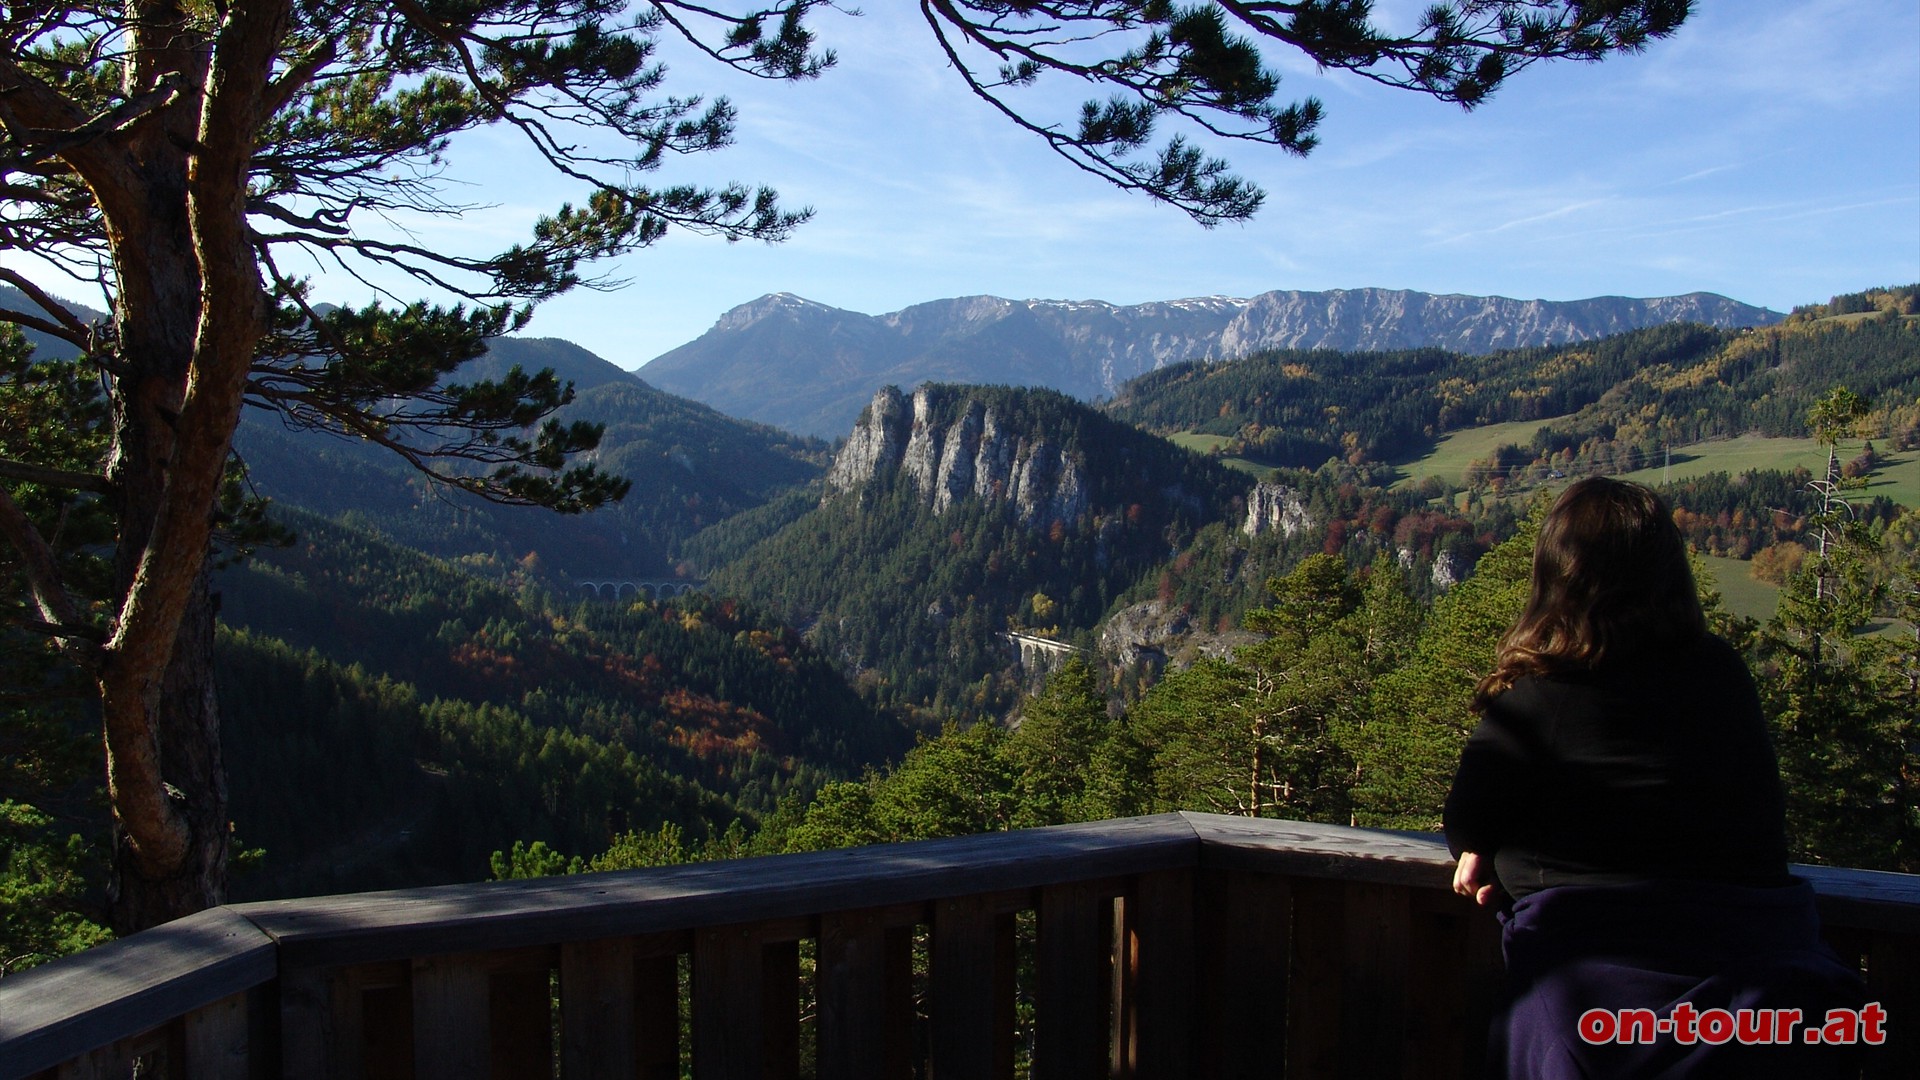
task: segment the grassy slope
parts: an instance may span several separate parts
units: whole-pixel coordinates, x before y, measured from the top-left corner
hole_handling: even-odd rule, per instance
[[[1169,435],[1168,440],[1185,449],[1198,453],[1210,455],[1232,440],[1226,436],[1215,434],[1183,432]],[[1220,463],[1228,468],[1261,478],[1269,474],[1272,468],[1246,458],[1229,456],[1220,458]]]
[[[1810,438],[1772,438],[1750,435],[1675,447],[1670,467],[1653,467],[1628,474],[1624,478],[1656,485],[1669,478],[1677,480],[1721,470],[1734,474],[1761,469],[1789,470],[1797,466],[1817,472],[1823,467],[1827,456],[1819,443]],[[1504,443],[1525,444],[1539,427],[1552,425],[1552,420],[1498,424],[1458,431],[1443,437],[1433,449],[1421,457],[1394,462],[1404,484],[1433,474],[1458,482],[1470,461],[1490,455],[1496,447]],[[1920,506],[1920,453],[1910,452],[1887,456],[1866,489],[1868,495],[1884,496],[1904,506]],[[1207,449],[1201,441],[1220,437],[1186,434],[1175,439],[1200,450]],[[1859,443],[1842,444],[1842,459],[1858,454]]]
[[[1722,594],[1723,607],[1734,614],[1764,621],[1772,616],[1778,600],[1779,590],[1776,586],[1754,579],[1751,574],[1751,564],[1745,561],[1726,557],[1702,556],[1714,578],[1715,584]]]
[[[1742,436],[1675,448],[1671,470],[1672,479],[1682,479],[1715,471],[1726,471],[1736,475],[1745,471],[1759,469],[1789,470],[1799,465],[1817,473],[1825,467],[1826,451],[1812,438],[1768,438],[1756,436]],[[1887,457],[1870,482],[1865,494],[1885,496],[1904,506],[1920,506],[1920,454],[1910,452]],[[1656,484],[1662,481],[1665,469],[1652,468],[1626,475],[1628,479]],[[1859,452],[1859,443],[1842,445],[1842,460]]]
[[[1453,483],[1461,481],[1470,462],[1490,456],[1498,446],[1505,444],[1527,445],[1539,428],[1552,426],[1560,417],[1546,419],[1510,422],[1460,430],[1443,436],[1429,452],[1419,457],[1392,462],[1400,474],[1399,484],[1407,484],[1428,476],[1440,476]]]

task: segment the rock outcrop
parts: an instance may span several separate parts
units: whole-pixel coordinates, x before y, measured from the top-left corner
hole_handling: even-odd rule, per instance
[[[1100,628],[1098,639],[1099,653],[1118,669],[1144,672],[1155,678],[1169,666],[1181,671],[1203,657],[1227,658],[1237,649],[1261,639],[1261,635],[1243,630],[1210,632],[1195,626],[1185,611],[1155,599],[1130,605],[1113,613]]]
[[[994,408],[964,399],[953,416],[935,400],[938,388],[921,387],[908,399],[892,386],[879,390],[859,419],[827,476],[830,493],[849,492],[897,471],[910,479],[935,513],[943,513],[963,498],[1009,502],[1022,524],[1043,526],[1055,521],[1073,521],[1088,508],[1089,496],[1082,462],[1046,437],[1008,430]]]
[[[1247,515],[1242,527],[1243,533],[1253,537],[1275,529],[1288,538],[1313,527],[1315,523],[1298,492],[1286,486],[1268,482],[1259,482],[1247,498]]]

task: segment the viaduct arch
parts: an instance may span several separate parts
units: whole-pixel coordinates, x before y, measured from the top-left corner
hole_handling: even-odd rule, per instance
[[[573,590],[589,599],[611,602],[634,598],[669,599],[697,591],[704,591],[706,583],[703,579],[594,578],[573,581]]]

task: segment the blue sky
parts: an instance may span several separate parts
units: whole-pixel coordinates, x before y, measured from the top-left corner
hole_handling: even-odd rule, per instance
[[[862,17],[825,13],[817,30],[841,62],[817,82],[784,86],[733,75],[698,57],[670,55],[669,90],[728,95],[740,110],[737,146],[675,163],[661,179],[766,183],[816,215],[790,241],[774,246],[678,235],[602,268],[632,284],[616,292],[579,291],[542,307],[528,333],[569,338],[629,369],[700,335],[728,308],[777,290],[873,315],[941,297],[974,294],[1132,303],[1201,295],[1371,286],[1551,299],[1712,291],[1779,310],[1861,287],[1920,281],[1920,5],[1908,0],[1707,0],[1675,38],[1603,64],[1534,66],[1474,113],[1269,52],[1287,93],[1323,99],[1322,147],[1304,159],[1249,147],[1229,148],[1235,165],[1269,192],[1254,221],[1205,231],[1181,214],[1082,174],[968,96],[934,49],[912,5],[870,0]],[[422,227],[430,243],[479,251],[521,238],[533,216],[572,194],[539,170],[509,132],[486,132],[454,146],[448,175],[470,185],[459,196],[493,205],[454,224]],[[1412,18],[1419,3],[1381,2],[1388,24]],[[352,287],[329,282],[320,290],[336,301],[362,299]]]

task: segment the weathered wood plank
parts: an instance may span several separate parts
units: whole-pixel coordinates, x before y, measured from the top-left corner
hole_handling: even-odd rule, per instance
[[[336,1076],[345,1079],[345,1073],[336,1066],[334,1059],[337,1042],[334,975],[325,969],[306,969],[284,973],[279,981],[281,1076],[289,1080],[333,1080]]]
[[[243,991],[188,1013],[184,1019],[184,1044],[187,1075],[195,1080],[250,1080],[255,1071],[251,1058],[253,1027],[251,1015],[252,991]]]
[[[361,1041],[356,1045],[343,1045],[337,1053],[351,1065],[357,1053],[362,1071],[348,1075],[362,1076],[367,1080],[413,1080],[415,1060],[414,1021],[415,1010],[411,964],[375,964],[354,970],[352,980],[341,985],[351,998],[347,1007],[356,1014]]]
[[[1296,880],[1291,883],[1292,927],[1288,982],[1288,1013],[1285,1075],[1291,1080],[1317,1080],[1341,1075],[1344,996],[1346,923],[1343,890],[1339,882]]]
[[[472,955],[417,957],[412,965],[414,1073],[418,1080],[470,1080],[491,1075],[490,973],[483,959]]]
[[[930,996],[930,1048],[932,1080],[979,1080],[1000,1075],[995,1071],[996,1041],[1007,1036],[996,1030],[1002,1013],[997,995],[1002,989],[996,976],[998,917],[990,908],[988,897],[957,897],[934,903],[929,954]]]
[[[1421,891],[1411,897],[1411,931],[1404,973],[1405,997],[1414,1006],[1405,1011],[1405,1052],[1402,1075],[1412,1080],[1425,1077],[1477,1077],[1485,1072],[1479,1065],[1492,997],[1503,969],[1497,947],[1490,956],[1480,951],[1485,943],[1474,931],[1478,922],[1494,923],[1491,915],[1459,896]]]
[[[1196,1066],[1190,1075],[1230,1080],[1270,1080],[1280,1071],[1276,1064],[1286,1061],[1288,1019],[1292,893],[1285,877],[1234,870],[1199,870],[1195,934],[1198,966],[1201,972],[1196,990]]]
[[[88,1051],[61,1065],[55,1073],[59,1080],[123,1080],[131,1074],[133,1059],[130,1046],[123,1041]]]
[[[886,928],[872,909],[824,914],[820,921],[816,989],[818,1008],[818,1075],[824,1080],[870,1080],[885,1073],[887,1012]]]
[[[764,971],[761,941],[752,927],[723,925],[696,933],[693,957],[692,1048],[694,1074],[702,1080],[762,1080],[764,1069],[764,1029],[761,1013],[764,997],[761,984]]]
[[[630,938],[601,941],[572,943],[562,946],[560,976],[561,1008],[561,1056],[563,1080],[626,1080],[636,1072],[635,997],[636,963]]]
[[[273,979],[277,971],[274,941],[248,920],[226,907],[207,911],[0,980],[0,1080],[13,1080],[52,1068],[96,1048],[160,1026],[184,1014]]]
[[[1345,1048],[1341,1073],[1356,1080],[1399,1076],[1404,1072],[1408,1020],[1407,971],[1410,934],[1409,889],[1366,882],[1349,882],[1344,885],[1345,927],[1341,1040]]]
[[[765,943],[762,953],[762,998],[763,1050],[766,1080],[797,1080],[800,1075],[800,967],[798,941],[788,939]]]
[[[1809,882],[1815,890],[1823,923],[1870,930],[1920,936],[1920,875],[1797,864],[1789,867],[1793,874]]]
[[[929,899],[1113,877],[1194,864],[1198,844],[1193,828],[1177,814],[920,842],[643,870],[248,904],[233,908],[274,936],[286,966],[316,966],[616,937],[704,926],[755,923],[863,906],[923,903]]]
[[[671,953],[640,956],[635,963],[635,1012],[634,1017],[636,1074],[639,1080],[679,1080],[681,1035],[680,1026],[681,996],[679,955]],[[646,952],[638,944],[635,951]]]
[[[547,950],[526,950],[517,955],[497,958],[490,966],[489,991],[489,1019],[491,1080],[553,1080],[553,961]]]
[[[1192,825],[1201,844],[1200,866],[1208,868],[1235,869],[1329,880],[1347,880],[1427,888],[1450,888],[1453,862],[1439,836],[1343,827],[1324,824],[1183,812],[1179,815]]]
[[[1112,897],[1108,891],[1083,883],[1069,883],[1041,889],[1035,963],[1036,1033],[1032,1067],[1035,1080],[1103,1080],[1108,1074],[1111,1025],[1111,986],[1110,982]]]
[[[1128,1035],[1120,1049],[1121,1075],[1130,1077],[1150,1078],[1181,1075],[1191,1067],[1193,1047],[1193,1005],[1197,988],[1195,961],[1195,873],[1189,869],[1142,875],[1125,904],[1124,982],[1122,1004],[1127,1022],[1121,1027]]]
[[[883,918],[885,926],[884,985],[885,1047],[882,1080],[910,1080],[915,1075],[916,1027],[918,1022],[913,999],[914,942],[915,926]],[[924,1040],[924,1031],[917,1038]]]

